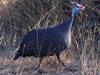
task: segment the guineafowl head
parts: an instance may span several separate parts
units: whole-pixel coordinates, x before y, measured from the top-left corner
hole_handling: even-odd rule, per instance
[[[85,7],[77,3],[75,3],[75,5],[72,9],[72,16],[76,16],[79,12],[85,9]]]

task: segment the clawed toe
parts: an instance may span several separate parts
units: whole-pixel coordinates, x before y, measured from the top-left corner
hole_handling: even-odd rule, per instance
[[[46,72],[42,69],[38,69],[38,73],[44,73]]]
[[[45,73],[45,72],[39,64],[35,69],[35,72],[37,72],[41,74],[41,73]]]
[[[66,66],[64,70],[66,70],[72,72],[76,72],[78,69],[78,67],[74,66]]]

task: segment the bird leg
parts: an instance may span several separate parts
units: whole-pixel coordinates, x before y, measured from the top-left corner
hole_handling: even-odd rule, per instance
[[[39,64],[37,68],[37,71],[40,73],[45,73],[45,72],[42,68],[41,63],[43,59],[43,57],[40,57],[39,60]]]
[[[60,63],[65,67],[65,63],[64,65],[63,60],[62,62],[58,53],[57,55],[56,55],[59,62]]]
[[[36,69],[35,70],[39,69],[40,67],[41,69],[41,63],[43,59],[41,56],[39,59],[39,63]]]

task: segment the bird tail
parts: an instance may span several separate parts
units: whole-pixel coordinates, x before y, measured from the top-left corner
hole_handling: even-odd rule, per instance
[[[15,50],[13,60],[16,60],[21,56],[24,44],[21,43],[20,46],[20,48]]]
[[[18,59],[20,55],[19,52],[21,50],[17,50],[14,52],[14,56],[13,60],[17,60]]]

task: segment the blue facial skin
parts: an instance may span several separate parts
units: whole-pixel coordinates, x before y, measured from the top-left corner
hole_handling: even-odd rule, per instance
[[[73,17],[77,15],[80,10],[80,7],[79,6],[75,6],[72,10],[72,15],[70,16],[74,16]]]

